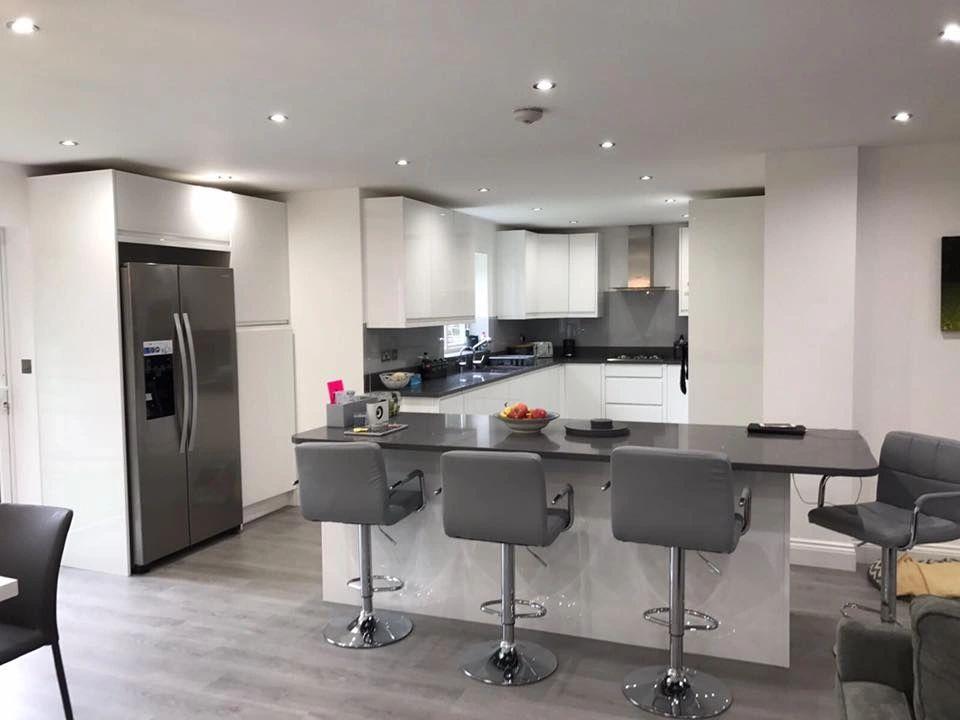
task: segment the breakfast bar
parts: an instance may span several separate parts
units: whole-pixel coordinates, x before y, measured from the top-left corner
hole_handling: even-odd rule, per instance
[[[662,548],[618,542],[610,531],[610,497],[600,489],[608,479],[610,454],[619,446],[638,446],[726,453],[739,480],[753,492],[752,526],[733,555],[692,556],[686,567],[687,606],[709,613],[721,622],[717,631],[688,635],[690,652],[786,667],[790,665],[790,584],[789,563],[790,475],[794,473],[856,477],[876,475],[878,463],[858,431],[810,428],[803,437],[749,435],[744,427],[694,424],[628,423],[629,434],[623,437],[593,438],[567,436],[562,418],[535,434],[514,433],[492,416],[401,413],[395,420],[408,428],[371,440],[383,448],[389,473],[402,475],[417,467],[425,473],[428,501],[424,510],[388,530],[390,537],[374,532],[374,572],[403,578],[403,591],[377,595],[379,607],[470,621],[489,621],[478,605],[496,595],[499,581],[498,554],[489,544],[464,541],[451,542],[442,531],[441,496],[432,494],[440,485],[440,455],[449,450],[532,452],[543,458],[550,496],[569,482],[575,490],[574,526],[549,547],[536,550],[541,559],[524,552],[516,553],[517,596],[542,603],[549,612],[529,625],[539,630],[652,647],[666,647],[663,629],[642,620],[643,610],[667,605],[667,555]],[[358,564],[355,529],[326,522],[322,528],[323,600],[356,605],[357,593],[346,586]],[[354,442],[341,428],[322,427],[295,434],[293,442]]]

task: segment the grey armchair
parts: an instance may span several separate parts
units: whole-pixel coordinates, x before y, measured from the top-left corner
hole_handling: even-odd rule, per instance
[[[73,514],[71,510],[54,507],[12,504],[0,504],[0,575],[17,579],[19,594],[15,597],[0,603],[0,665],[47,645],[51,646],[65,717],[74,720],[60,651],[57,618],[57,590],[61,558]]]
[[[881,620],[888,623],[896,622],[896,572],[898,551],[908,550],[918,544],[944,542],[960,539],[960,441],[905,432],[891,432],[886,436],[881,450],[876,502],[830,506],[825,504],[826,475],[821,481],[817,508],[809,511],[808,520],[814,524],[881,547]],[[849,602],[844,609],[851,607],[870,610]]]
[[[957,718],[960,698],[960,601],[928,596],[915,600],[911,606],[911,630],[892,624],[867,624],[851,620],[841,620],[837,634],[837,673],[840,707],[842,720],[952,720]]]

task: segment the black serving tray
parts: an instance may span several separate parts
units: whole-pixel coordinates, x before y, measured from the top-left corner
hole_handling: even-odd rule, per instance
[[[567,435],[579,437],[617,437],[629,435],[630,430],[626,424],[609,421],[608,426],[596,426],[593,420],[586,422],[572,422],[565,425]]]

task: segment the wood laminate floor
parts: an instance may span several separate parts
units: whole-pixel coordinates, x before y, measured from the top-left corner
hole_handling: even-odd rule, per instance
[[[534,620],[522,624],[518,633],[550,647],[560,659],[560,670],[546,682],[521,688],[494,688],[471,681],[457,672],[457,657],[464,644],[496,637],[490,625],[414,616],[415,632],[402,643],[378,650],[346,651],[326,645],[320,632],[331,613],[345,609],[320,600],[320,525],[305,522],[295,509],[287,509],[250,524],[241,532],[143,575],[126,578],[68,569],[62,570],[59,608],[62,648],[77,720],[202,720],[220,718],[279,720],[390,718],[425,720],[436,718],[548,718],[554,720],[649,717],[625,703],[620,690],[621,678],[634,667],[665,662],[665,652],[536,632]],[[691,665],[726,679],[736,699],[725,720],[769,719],[804,720],[836,717],[831,650],[839,605],[849,598],[876,604],[876,593],[861,574],[796,567],[792,572],[792,666],[790,670],[691,656]],[[62,717],[50,650],[45,648],[0,667],[0,719],[35,720]],[[624,612],[624,622],[642,622],[633,608]]]

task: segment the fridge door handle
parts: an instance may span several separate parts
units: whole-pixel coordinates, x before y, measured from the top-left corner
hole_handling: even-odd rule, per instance
[[[190,393],[187,369],[187,356],[183,330],[179,314],[173,312],[173,319],[179,348],[181,355],[182,391],[182,414],[180,432],[179,453],[182,454],[186,451],[188,420],[190,409]]]
[[[193,332],[188,313],[184,312],[182,314],[186,332],[187,342],[187,346],[189,350],[193,392],[191,408],[190,436],[187,450],[194,450],[197,428],[199,398],[198,387],[198,374],[195,349]]]

